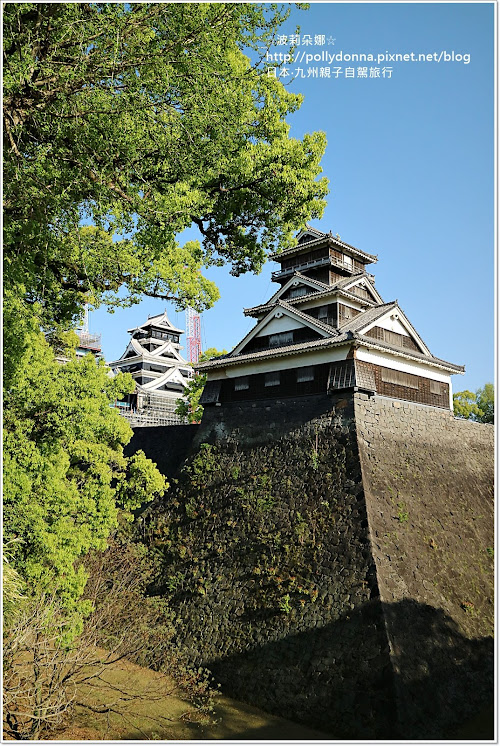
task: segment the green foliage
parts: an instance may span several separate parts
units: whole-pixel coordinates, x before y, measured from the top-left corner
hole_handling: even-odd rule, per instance
[[[398,519],[400,523],[404,523],[408,521],[409,518],[409,514],[404,503],[405,502],[400,502],[397,504],[398,510]]]
[[[4,530],[7,541],[19,537],[23,541],[10,544],[12,564],[31,587],[46,591],[57,586],[63,599],[70,608],[81,595],[87,578],[84,568],[76,566],[76,560],[91,549],[104,548],[109,533],[116,527],[119,509],[129,511],[163,493],[166,482],[150,461],[141,452],[130,458],[123,456],[123,446],[130,440],[132,433],[128,424],[110,404],[132,389],[133,382],[128,374],[109,378],[105,366],[89,355],[78,361],[74,356],[64,366],[56,362],[52,350],[41,332],[33,329],[26,335],[27,343],[17,373],[11,381],[5,397],[4,416]],[[70,349],[65,352],[71,358]]]
[[[203,407],[199,402],[202,393],[207,380],[207,375],[202,373],[196,373],[186,387],[185,392],[186,400],[179,399],[176,408],[176,413],[188,420],[189,423],[196,423],[200,422],[203,414]],[[206,351],[201,353],[199,358],[199,362],[203,362],[227,354],[226,350],[219,351],[215,348],[208,348]]]
[[[318,454],[317,450],[313,449],[311,452],[311,463],[312,467],[316,472],[318,468]]]
[[[455,416],[466,419],[472,419],[476,420],[480,415],[479,408],[477,404],[475,394],[467,390],[463,390],[465,391],[453,393],[453,398],[454,412]]]
[[[190,423],[199,423],[202,417],[204,408],[199,402],[202,393],[206,383],[207,378],[206,374],[196,374],[188,383],[184,391],[185,400],[179,399],[176,406],[176,413],[185,419]]]
[[[321,431],[313,435],[318,456],[317,470],[311,462],[311,435],[297,438],[296,434],[250,448],[231,442],[204,445],[183,468],[167,499],[162,502],[149,525],[147,538],[163,558],[155,587],[160,589],[182,618],[188,618],[192,630],[205,626],[200,620],[200,596],[209,607],[217,599],[226,597],[228,571],[234,579],[238,596],[246,612],[257,620],[272,618],[277,625],[288,625],[298,609],[308,614],[312,604],[332,604],[318,589],[318,569],[325,560],[325,554],[337,539],[348,514],[345,508],[346,500],[356,503],[354,496],[346,495],[344,486],[347,455],[344,443],[326,436]],[[220,624],[232,624],[224,614]],[[196,609],[192,612],[190,598]]]
[[[92,553],[84,559],[89,578],[84,595],[92,609],[79,634],[67,640],[68,611],[56,594],[35,594],[19,603],[6,620],[4,631],[4,734],[16,740],[56,738],[61,727],[88,711],[92,714],[93,723],[109,718],[110,713],[129,725],[139,712],[133,705],[141,703],[140,710],[146,710],[151,719],[171,727],[173,715],[167,697],[180,695],[194,706],[193,719],[205,721],[211,715],[215,695],[207,670],[187,668],[172,643],[175,632],[172,614],[163,598],[146,596],[146,588],[152,578],[155,566],[152,554],[139,544],[134,544],[128,539],[110,541],[105,551]],[[150,678],[145,670],[119,676],[120,662],[124,659],[169,675],[164,679],[158,672],[154,677],[154,686],[144,686],[144,677]],[[156,719],[152,711],[160,701],[163,712]]]
[[[268,251],[285,249],[293,243],[293,233],[310,218],[322,216],[328,180],[318,178],[326,141],[323,133],[305,134],[302,140],[290,138],[286,116],[300,108],[302,96],[289,92],[277,78],[267,76],[263,52],[290,11],[272,4],[228,3],[7,3],[4,8],[4,248],[6,285],[28,303],[41,302],[43,326],[68,325],[80,313],[83,303],[122,305],[137,302],[144,294],[167,299],[202,310],[218,299],[217,287],[200,272],[203,266],[231,263],[233,274],[260,270]],[[197,226],[203,239],[179,245],[175,237],[190,226]]]
[[[491,383],[487,383],[481,388],[474,393],[467,390],[453,394],[454,412],[455,416],[462,418],[490,424],[494,424],[494,385]]]
[[[492,547],[487,547],[486,550],[487,554],[492,558],[494,558],[494,548]]]
[[[289,614],[291,612],[290,597],[290,596],[291,595],[287,594],[281,598],[279,606],[280,607],[280,611],[285,614]]]
[[[494,424],[494,385],[491,383],[486,383],[484,386],[476,391],[476,399],[477,405],[480,411],[480,421],[484,423]]]

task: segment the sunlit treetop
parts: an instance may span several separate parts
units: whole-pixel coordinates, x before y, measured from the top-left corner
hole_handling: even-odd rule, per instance
[[[116,304],[135,302],[144,294],[203,309],[218,299],[217,287],[203,276],[202,267],[229,262],[232,272],[259,271],[268,252],[290,247],[295,230],[323,212],[328,180],[321,178],[320,160],[326,146],[323,132],[305,135],[302,141],[290,137],[286,117],[301,105],[301,96],[290,93],[274,76],[268,76],[263,56],[288,12],[274,5],[227,3],[7,3],[4,8],[4,191],[6,284],[28,303],[39,303],[45,324],[68,323],[80,314],[83,302]],[[202,240],[178,244],[178,235],[192,225],[199,229]]]

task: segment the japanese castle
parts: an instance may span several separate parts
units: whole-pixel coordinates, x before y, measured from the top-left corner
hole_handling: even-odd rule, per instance
[[[124,415],[131,419],[132,425],[166,425],[184,422],[175,412],[179,398],[184,398],[184,389],[195,373],[180,353],[180,335],[185,333],[171,324],[166,312],[150,318],[143,324],[128,330],[131,338],[121,358],[109,364],[114,373],[123,372],[130,372],[136,383],[136,389],[134,393],[127,396],[123,403],[117,402]]]
[[[378,258],[346,243],[337,236],[307,226],[297,236],[297,246],[270,257],[282,267],[272,274],[272,280],[279,284],[279,289],[266,303],[244,310],[245,315],[256,318],[256,325],[229,354],[198,365],[197,369],[207,374],[207,383],[201,399],[201,404],[221,404],[225,402],[327,393],[349,389],[453,410],[451,375],[464,372],[464,367],[439,359],[432,354],[396,301],[385,303],[375,287],[374,276],[365,269]]]

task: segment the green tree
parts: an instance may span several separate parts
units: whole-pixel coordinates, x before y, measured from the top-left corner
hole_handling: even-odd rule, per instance
[[[483,387],[478,389],[475,393],[467,390],[453,394],[454,412],[455,416],[480,422],[494,424],[494,385],[491,383],[486,383]]]
[[[39,302],[45,327],[76,319],[84,302],[118,304],[136,302],[145,294],[204,309],[218,297],[217,287],[200,273],[203,266],[230,262],[233,274],[260,269],[268,251],[289,247],[294,231],[310,218],[322,215],[328,180],[318,178],[326,140],[323,133],[306,134],[302,140],[290,138],[285,116],[299,108],[302,99],[266,73],[263,55],[288,12],[273,4],[219,3],[27,3],[7,3],[4,8],[4,247],[6,284],[28,305]],[[175,237],[190,226],[197,226],[203,239],[180,245]]]
[[[107,536],[117,525],[119,510],[127,512],[163,493],[166,486],[164,478],[141,451],[126,459],[122,448],[130,439],[132,432],[128,424],[110,405],[133,387],[130,375],[120,375],[110,379],[106,366],[88,355],[82,360],[72,359],[64,366],[56,362],[51,348],[39,330],[32,330],[19,370],[6,395],[4,403],[4,524],[5,538],[9,542],[9,561],[28,583],[29,589],[44,592],[57,588],[61,598],[70,610],[83,592],[87,576],[82,565],[77,566],[77,559],[92,549],[105,549]]]
[[[476,391],[476,399],[477,405],[481,413],[479,418],[480,422],[494,424],[494,383],[486,383],[484,386]]]
[[[477,404],[475,394],[469,390],[453,393],[453,404],[455,416],[466,419],[477,419],[480,413]]]
[[[202,417],[204,408],[199,402],[202,393],[207,380],[207,374],[196,373],[187,386],[185,390],[186,400],[179,400],[176,409],[176,413],[186,419],[190,423],[195,423],[200,422]],[[209,348],[199,356],[199,362],[203,362],[213,358],[227,354],[226,350],[219,351],[215,348]]]
[[[59,366],[46,339],[64,346],[65,333],[81,315],[84,303],[118,306],[136,302],[145,294],[204,309],[218,298],[218,288],[202,274],[203,267],[231,263],[231,272],[259,271],[268,251],[289,247],[295,229],[323,212],[327,181],[318,177],[326,140],[322,133],[306,134],[302,140],[291,138],[286,119],[302,102],[265,71],[264,54],[288,12],[273,4],[219,3],[26,3],[6,3],[3,9],[4,69],[4,236],[5,533],[22,539],[13,551],[12,564],[33,588],[57,585],[69,605],[79,598],[86,576],[75,560],[93,547],[102,547],[122,508],[128,510],[162,491],[164,482],[152,464],[141,454],[126,460],[121,449],[131,436],[131,429],[109,406],[132,386],[128,378],[109,379],[104,368],[91,359]],[[181,244],[176,237],[189,227],[197,227],[202,238]]]

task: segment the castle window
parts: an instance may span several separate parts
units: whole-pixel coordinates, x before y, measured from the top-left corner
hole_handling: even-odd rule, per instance
[[[271,373],[266,373],[264,377],[264,383],[265,387],[278,386],[280,383],[280,372],[273,372]]]
[[[414,389],[419,389],[418,377],[413,375],[390,369],[382,368],[381,371],[381,377],[383,382],[389,383]]]
[[[237,391],[248,390],[249,388],[249,378],[250,377],[246,376],[245,377],[241,377],[237,378],[234,382],[234,390]]]
[[[293,331],[284,332],[270,335],[269,340],[269,347],[278,347],[293,343]]]
[[[308,367],[299,368],[297,371],[297,383],[300,383],[314,380],[314,370],[313,366],[306,366]]]
[[[441,395],[441,383],[437,381],[431,380],[430,383],[430,393],[432,394]]]

